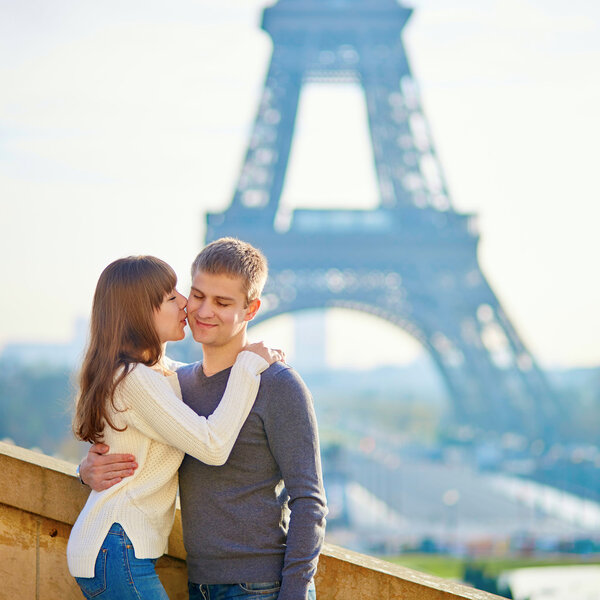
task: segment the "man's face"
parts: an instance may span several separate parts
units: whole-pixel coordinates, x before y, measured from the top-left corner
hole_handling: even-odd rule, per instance
[[[246,296],[242,287],[242,279],[238,277],[233,277],[223,274],[211,274],[199,270],[194,276],[187,306],[188,322],[195,341],[210,346],[223,346],[240,336],[244,336],[246,323],[253,317],[260,304],[258,299],[246,305]]]

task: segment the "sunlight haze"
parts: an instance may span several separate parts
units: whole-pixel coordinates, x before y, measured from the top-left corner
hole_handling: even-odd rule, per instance
[[[154,254],[171,263],[180,276],[180,292],[188,292],[188,268],[203,241],[205,211],[223,211],[231,201],[270,56],[271,40],[259,27],[261,11],[268,3],[255,0],[118,2],[6,0],[0,2],[0,119],[2,138],[0,169],[2,280],[0,344],[19,341],[67,341],[73,336],[75,319],[88,316],[97,276],[110,261],[128,254]],[[600,182],[597,176],[600,92],[600,3],[585,1],[517,0],[422,0],[411,3],[415,10],[402,35],[455,210],[479,214],[481,268],[522,337],[544,366],[590,366],[600,364],[600,285],[595,271],[600,249]],[[287,207],[373,208],[378,199],[361,89],[310,85],[304,89],[282,203]],[[332,364],[355,365],[367,342],[368,364],[406,362],[420,351],[408,336],[372,319],[334,315],[327,319],[327,355]],[[289,317],[278,336],[274,323],[267,331],[273,343],[293,343]]]

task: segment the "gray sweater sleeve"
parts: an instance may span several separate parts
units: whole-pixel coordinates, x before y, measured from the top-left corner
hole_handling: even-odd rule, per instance
[[[279,600],[305,600],[310,582],[316,571],[319,554],[323,543],[327,510],[322,478],[317,424],[311,396],[305,384],[294,370],[289,368],[279,372],[274,380],[267,411],[264,417],[264,426],[271,451],[281,471],[289,497],[290,519]]]

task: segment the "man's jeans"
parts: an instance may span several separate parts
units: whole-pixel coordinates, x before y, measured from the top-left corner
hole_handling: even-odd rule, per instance
[[[86,598],[97,600],[137,600],[141,598],[152,600],[169,600],[155,570],[155,559],[139,559],[135,557],[133,545],[120,524],[115,523],[111,527],[100,549],[95,565],[95,576],[91,578],[75,578]]]
[[[277,600],[280,588],[280,581],[275,582],[231,584],[215,584],[211,585],[197,584],[190,582],[188,583],[189,595],[189,600]],[[309,586],[308,596],[308,600],[316,600],[316,594],[314,583]]]

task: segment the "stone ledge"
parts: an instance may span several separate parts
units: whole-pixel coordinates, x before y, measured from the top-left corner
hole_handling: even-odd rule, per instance
[[[15,446],[0,442],[0,502],[31,513],[72,525],[80,512],[89,494],[89,488],[81,485],[75,476],[75,465],[68,462]]]
[[[500,600],[498,596],[477,590],[458,583],[423,573],[326,543],[321,554],[316,581],[319,600]],[[47,520],[48,536],[62,540],[65,547],[70,529],[87,499],[90,489],[81,485],[75,476],[75,465],[0,441],[0,510],[4,504],[8,513],[15,514],[14,509],[39,520]],[[174,526],[169,539],[168,554],[157,564],[157,569],[172,598],[187,598],[185,560],[180,514],[178,510]],[[61,566],[60,578],[53,574],[55,583],[71,588],[74,583],[69,577],[64,556],[64,549],[61,545],[53,564]],[[10,540],[0,540],[0,565],[19,544],[20,534]],[[16,578],[16,574],[0,569],[3,578]],[[44,589],[44,582],[36,581],[37,590]],[[31,540],[22,542],[21,549],[31,544]],[[34,543],[40,545],[40,530]],[[19,521],[13,516],[12,523]],[[70,597],[71,591],[63,597]]]
[[[316,579],[323,581],[324,586],[318,586],[319,591],[330,582],[335,582],[334,586],[343,581],[335,593],[319,594],[319,600],[347,600],[351,598],[362,599],[367,598],[397,600],[460,600],[500,600],[500,597],[453,581],[424,573],[330,544],[325,544],[319,562],[319,571]],[[362,593],[352,594],[350,593],[359,587]],[[363,595],[367,589],[372,592],[368,595]]]

